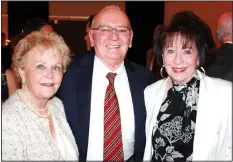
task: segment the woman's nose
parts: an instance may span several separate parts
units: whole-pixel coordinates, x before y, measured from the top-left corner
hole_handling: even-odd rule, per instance
[[[51,79],[54,77],[53,72],[53,70],[51,69],[47,69],[46,74],[47,77]]]
[[[174,63],[178,65],[182,64],[184,62],[183,57],[181,53],[177,53],[175,57]]]

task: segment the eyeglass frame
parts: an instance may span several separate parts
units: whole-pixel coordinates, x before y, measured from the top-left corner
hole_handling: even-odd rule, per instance
[[[110,30],[111,28],[111,32],[106,34],[108,34],[108,35],[112,34],[113,30],[115,30],[117,34],[121,35],[122,36],[128,36],[132,30],[132,28],[125,26],[112,27],[108,25],[100,25],[100,26],[96,28],[92,28],[89,30],[94,30],[101,31],[100,28],[103,27],[109,27]],[[116,28],[123,28],[121,27],[128,29],[129,32],[125,35],[120,34],[119,29]]]

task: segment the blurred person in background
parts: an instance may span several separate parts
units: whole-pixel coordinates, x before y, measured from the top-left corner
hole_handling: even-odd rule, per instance
[[[164,25],[160,24],[155,28],[153,35],[152,45],[151,46],[152,48],[149,49],[147,53],[147,65],[146,65],[148,69],[154,72],[157,80],[162,79],[162,76],[160,74],[160,67],[157,62],[155,58],[156,58],[156,51],[157,51],[154,47],[157,47],[153,45],[155,44],[153,43],[159,43],[160,41],[161,36],[163,32],[166,28]]]
[[[210,76],[227,80],[233,82],[233,53],[232,34],[232,11],[227,11],[229,12],[225,12],[220,15],[217,21],[217,32],[216,30],[217,37],[221,43],[221,47],[218,50],[216,55],[216,59],[214,63],[211,67],[207,69],[207,74]]]
[[[6,44],[6,34],[3,32],[1,32],[1,45],[3,48]]]
[[[14,73],[11,69],[5,69],[5,68],[2,63],[1,70],[1,101],[2,103],[19,88],[20,88],[20,85]]]
[[[84,39],[86,43],[86,51],[90,52],[94,52],[94,51],[93,47],[91,47],[89,35],[90,30],[92,26],[92,22],[94,17],[94,15],[91,15],[87,20],[85,31],[86,31],[86,35],[85,35]]]
[[[51,24],[39,17],[38,17],[28,20],[23,28],[22,35],[25,36],[28,34],[29,34],[34,31],[41,31],[54,32],[54,30]]]
[[[38,17],[28,20],[23,28],[22,33],[16,35],[12,37],[10,43],[6,46],[2,47],[2,61],[3,65],[6,69],[10,69],[11,68],[12,60],[12,56],[14,49],[14,48],[20,40],[28,34],[29,34],[34,31],[38,31],[42,30],[43,31],[52,32],[54,31],[51,24],[44,20],[39,17]]]
[[[12,52],[10,44],[6,45],[6,34],[3,32],[2,31],[1,38],[1,59],[2,67],[6,68],[4,69],[10,69],[11,67],[12,60],[11,62],[12,55]]]
[[[2,38],[1,42],[2,44],[2,48],[1,46],[2,51],[1,56],[1,101],[2,103],[12,94],[17,90],[20,86],[19,82],[18,82],[14,73],[11,69],[11,52],[10,45],[6,45],[6,34],[2,32],[1,38]]]

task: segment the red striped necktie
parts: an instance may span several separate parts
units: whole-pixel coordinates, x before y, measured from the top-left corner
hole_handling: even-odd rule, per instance
[[[109,81],[109,84],[106,90],[104,108],[104,156],[103,158],[105,162],[112,161],[124,161],[124,156],[122,138],[121,123],[119,105],[117,97],[114,86],[114,82],[115,76],[118,74],[114,73],[108,73],[106,77]]]

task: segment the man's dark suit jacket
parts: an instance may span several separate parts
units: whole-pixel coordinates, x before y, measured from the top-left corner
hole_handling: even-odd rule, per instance
[[[86,161],[87,151],[88,146],[89,128],[90,115],[91,101],[91,96],[92,80],[94,60],[94,54],[85,54],[83,55],[75,56],[72,60],[72,62],[64,76],[61,86],[57,94],[58,96],[63,102],[65,108],[66,116],[74,135],[79,151],[79,157],[80,161]],[[135,133],[134,156],[134,160],[142,161],[144,152],[145,142],[145,128],[146,112],[144,100],[144,89],[147,85],[152,84],[155,80],[154,74],[145,68],[132,62],[126,61],[124,63],[130,87],[134,110],[135,124]]]
[[[207,75],[213,77],[224,79],[230,81],[232,81],[233,79],[232,72],[233,74],[233,44],[228,43],[224,43],[219,49],[216,55],[216,60],[214,64],[208,69],[207,70]]]

